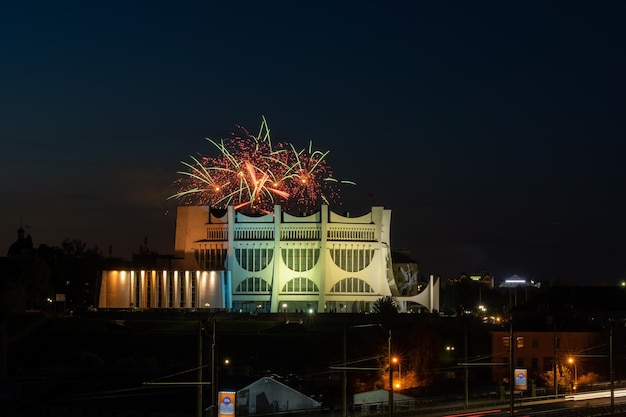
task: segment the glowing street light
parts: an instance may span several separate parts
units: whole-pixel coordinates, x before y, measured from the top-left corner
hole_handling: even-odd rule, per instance
[[[402,378],[401,371],[401,362],[397,356],[394,356],[392,359],[392,363],[398,365],[399,372],[399,376],[400,380]],[[397,387],[400,385],[398,384],[395,386]]]
[[[392,349],[392,332],[389,328],[388,347],[388,357],[389,379],[388,402],[388,417],[393,417],[393,372],[391,364],[392,362],[391,347]]]
[[[577,386],[577,366],[575,358],[570,356],[568,359],[568,362],[571,366],[573,363],[574,367],[574,376],[573,389],[575,390]]]

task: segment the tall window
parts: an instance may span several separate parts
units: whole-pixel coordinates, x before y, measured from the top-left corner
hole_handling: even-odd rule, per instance
[[[375,251],[372,249],[359,248],[355,249],[341,248],[331,248],[330,253],[331,257],[336,265],[343,270],[347,272],[357,272],[362,270],[368,266],[371,262]]]
[[[144,277],[146,281],[146,306],[147,308],[151,308],[152,292],[152,283],[151,276],[147,272]]]
[[[134,294],[135,296],[134,305],[137,309],[141,307],[140,303],[141,285],[141,281],[140,274],[137,274],[135,280],[134,279],[135,286],[135,290]]]
[[[191,307],[194,308],[196,307],[197,287],[197,278],[195,277],[194,276],[191,280]]]
[[[543,370],[544,372],[553,371],[553,358],[551,357],[544,357],[543,360]]]
[[[508,336],[503,336],[502,339],[502,343],[503,347],[508,348],[510,347],[510,337]]]
[[[155,288],[156,306],[157,308],[161,308],[162,306],[163,292],[161,281],[158,277],[158,276],[153,278],[155,280],[155,284],[156,290]]]
[[[171,274],[169,277],[168,284],[169,282],[168,289],[168,307],[174,307],[174,301],[175,303],[174,296],[174,282],[173,277]]]
[[[257,272],[265,269],[272,260],[273,256],[273,249],[269,248],[237,248],[235,250],[235,254],[238,264],[244,269],[251,272]]]
[[[186,281],[182,274],[179,279],[179,292],[180,296],[179,301],[179,307],[185,307],[184,300],[185,302],[185,296],[186,284],[185,286]]]
[[[297,272],[307,271],[313,268],[317,263],[319,259],[320,251],[319,249],[311,248],[282,248],[281,253],[284,264],[290,269]]]
[[[207,270],[225,270],[225,262],[227,255],[227,249],[220,247],[212,247],[210,248],[205,248],[195,249],[194,254],[198,265],[200,269]]]

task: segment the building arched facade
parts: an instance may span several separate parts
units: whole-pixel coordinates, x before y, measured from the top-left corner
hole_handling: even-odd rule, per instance
[[[171,271],[123,272],[130,278],[123,285],[120,271],[103,271],[99,308],[153,308],[223,308],[244,312],[310,311],[315,312],[369,312],[373,303],[382,296],[398,296],[391,263],[390,234],[391,210],[373,206],[367,215],[352,217],[337,214],[324,205],[314,214],[303,216],[293,216],[276,205],[273,211],[264,215],[252,216],[238,212],[231,206],[224,210],[218,210],[205,206],[179,206],[177,214],[175,244],[175,254]]]

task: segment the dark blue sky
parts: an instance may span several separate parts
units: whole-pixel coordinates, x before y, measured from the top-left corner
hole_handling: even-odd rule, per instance
[[[17,1],[0,6],[0,115],[2,198],[0,213],[0,253],[5,254],[20,224],[28,227],[36,244],[58,245],[65,237],[78,238],[116,256],[131,256],[147,236],[150,248],[163,253],[172,253],[176,202],[166,200],[175,191],[171,184],[189,155],[213,152],[204,138],[223,139],[239,124],[256,132],[263,114],[268,120],[274,141],[286,140],[305,146],[310,139],[318,149],[331,151],[328,159],[337,177],[353,179],[358,185],[344,194],[343,205],[332,209],[360,214],[374,204],[392,209],[392,249],[408,248],[421,265],[421,273],[454,276],[462,272],[490,271],[498,280],[515,273],[535,280],[566,280],[577,283],[613,282],[626,278],[624,142],[625,138],[626,2],[604,2],[303,2]]]

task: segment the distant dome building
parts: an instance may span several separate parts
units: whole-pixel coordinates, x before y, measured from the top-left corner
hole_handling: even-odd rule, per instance
[[[17,232],[17,240],[12,244],[10,246],[7,253],[7,257],[14,258],[26,255],[32,254],[34,250],[32,239],[30,233],[27,237],[25,231],[21,225]]]

